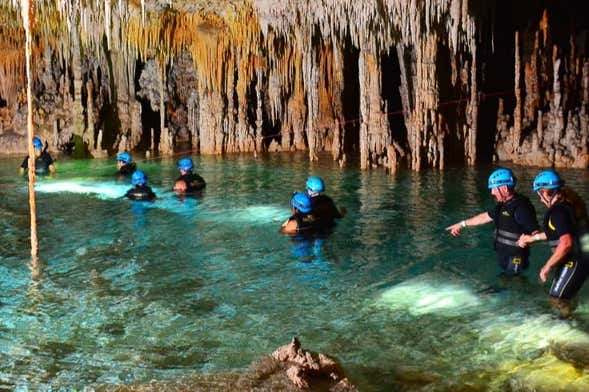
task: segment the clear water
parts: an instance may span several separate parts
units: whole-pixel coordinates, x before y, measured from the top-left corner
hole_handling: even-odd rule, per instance
[[[491,227],[476,228],[455,239],[443,232],[445,227],[493,204],[485,185],[489,167],[388,175],[381,171],[362,172],[354,168],[340,169],[328,161],[310,165],[305,155],[274,155],[256,160],[239,157],[196,157],[197,170],[209,183],[202,199],[180,201],[169,191],[177,174],[172,160],[141,162],[159,199],[151,206],[118,198],[129,186],[115,181],[113,160],[59,161],[57,176],[39,180],[37,196],[41,267],[30,269],[27,181],[15,175],[20,159],[0,159],[0,388],[18,390],[71,390],[102,383],[122,383],[174,379],[188,374],[242,370],[259,357],[298,336],[306,348],[336,356],[361,391],[399,390],[544,389],[586,390],[589,386],[588,370],[559,359],[557,347],[566,344],[586,349],[589,345],[589,283],[582,290],[573,320],[559,320],[548,304],[545,286],[538,284],[537,274],[549,251],[543,245],[535,246],[527,281],[500,279],[491,247]],[[287,214],[291,192],[302,189],[307,175],[322,175],[332,198],[349,213],[323,243],[299,243],[277,232]],[[561,171],[568,183],[589,201],[588,171]],[[516,168],[523,193],[530,195],[529,185],[537,169]],[[540,216],[545,211],[533,198]]]

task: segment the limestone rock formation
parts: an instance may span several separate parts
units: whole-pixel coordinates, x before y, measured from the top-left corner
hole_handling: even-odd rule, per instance
[[[442,169],[449,163],[473,164],[498,159],[528,165],[587,168],[589,164],[588,141],[589,66],[587,25],[578,17],[589,5],[580,0],[563,3],[527,0],[506,4],[483,0],[409,0],[305,2],[300,0],[162,1],[158,0],[86,2],[62,0],[53,3],[34,0],[33,47],[35,111],[33,118],[38,133],[49,140],[51,150],[98,153],[99,148],[111,154],[122,149],[157,152],[166,156],[187,148],[205,154],[307,150],[310,161],[329,155],[343,165],[358,160],[361,168],[386,167],[392,172],[404,166],[416,171],[429,167]],[[0,0],[0,142],[5,152],[25,152],[24,33],[17,0]],[[102,146],[95,144],[102,129]]]

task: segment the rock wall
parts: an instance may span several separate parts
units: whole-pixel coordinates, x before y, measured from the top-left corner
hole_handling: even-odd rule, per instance
[[[311,161],[329,156],[343,165],[358,160],[361,168],[385,167],[393,172],[401,167],[419,170],[429,167],[442,169],[449,163],[473,164],[493,160],[505,160],[527,165],[587,168],[589,164],[588,143],[589,60],[586,22],[575,17],[588,7],[581,0],[562,3],[528,0],[500,6],[495,1],[451,0],[389,0],[358,2],[247,1],[213,2],[180,1],[173,4],[147,1],[104,1],[104,6],[68,1],[37,4],[34,31],[35,108],[34,119],[38,134],[49,142],[50,150],[67,152],[79,156],[101,156],[127,150],[168,155],[193,151],[205,154],[306,150]],[[24,34],[14,1],[0,0],[0,144],[4,153],[25,153]]]

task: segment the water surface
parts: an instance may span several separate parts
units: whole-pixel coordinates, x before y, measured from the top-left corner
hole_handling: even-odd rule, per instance
[[[499,277],[491,244],[491,226],[473,228],[457,239],[444,233],[445,226],[488,208],[493,202],[485,184],[492,167],[388,175],[381,170],[362,172],[354,168],[341,169],[327,160],[311,165],[305,155],[277,154],[256,159],[238,157],[195,157],[196,168],[209,184],[201,198],[180,200],[169,191],[177,174],[173,160],[139,162],[159,198],[153,205],[120,199],[129,185],[116,179],[113,160],[58,161],[58,174],[38,181],[37,205],[41,266],[31,271],[29,255],[29,212],[26,180],[15,175],[20,159],[0,159],[0,387],[18,390],[71,390],[102,383],[124,383],[174,379],[188,374],[243,370],[254,360],[298,336],[306,348],[337,356],[361,391],[487,389],[496,390],[533,388],[579,390],[589,388],[588,370],[563,360],[560,348],[566,343],[574,353],[589,348],[589,287],[581,290],[579,306],[572,320],[560,320],[547,303],[547,287],[539,285],[537,275],[549,252],[545,246],[535,246],[527,279],[507,280]],[[329,237],[322,241],[299,242],[278,232],[279,225],[289,214],[288,202],[293,191],[302,190],[309,174],[323,177],[329,195],[349,212]],[[561,171],[567,182],[589,201],[588,171]],[[531,196],[540,217],[545,212],[529,189],[536,169],[516,168],[522,193]]]

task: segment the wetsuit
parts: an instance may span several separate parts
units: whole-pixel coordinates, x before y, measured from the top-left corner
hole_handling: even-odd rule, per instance
[[[155,199],[156,195],[148,185],[138,185],[130,189],[129,189],[125,195],[128,198],[132,200],[148,201],[152,201]]]
[[[190,172],[183,175],[179,176],[176,181],[180,181],[181,180],[185,182],[186,186],[186,193],[192,193],[197,192],[205,188],[206,184],[204,179],[200,175]]]
[[[119,170],[117,174],[120,176],[130,176],[137,170],[135,162],[129,162],[131,163],[124,164]]]
[[[516,193],[511,199],[506,202],[497,203],[494,209],[488,211],[489,216],[493,219],[495,226],[495,233],[494,246],[497,256],[497,260],[499,265],[503,271],[509,274],[518,274],[523,270],[527,268],[529,264],[529,248],[521,248],[516,244],[521,234],[529,234],[540,229],[536,217],[535,210],[529,199]]]
[[[39,175],[43,175],[49,173],[49,167],[54,161],[50,155],[50,154],[45,151],[43,151],[40,156],[35,158],[35,173]],[[27,155],[23,161],[20,167],[26,171],[28,168],[28,161],[29,157]]]
[[[297,233],[308,233],[318,228],[318,222],[316,218],[310,213],[306,214],[299,211],[289,217],[288,221],[296,220],[297,224]]]
[[[579,290],[589,275],[589,260],[585,260],[581,257],[577,232],[576,227],[576,219],[574,214],[574,210],[571,204],[565,201],[558,201],[548,209],[544,219],[544,229],[547,237],[548,243],[554,252],[559,243],[560,237],[564,235],[569,234],[573,236],[573,249],[561,260],[557,266],[550,290],[550,296],[563,299],[571,299]]]
[[[332,225],[336,219],[343,217],[340,212],[335,205],[333,201],[329,196],[320,194],[311,197],[312,214],[316,217],[316,219],[319,223],[317,224],[324,226]]]

